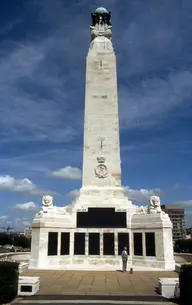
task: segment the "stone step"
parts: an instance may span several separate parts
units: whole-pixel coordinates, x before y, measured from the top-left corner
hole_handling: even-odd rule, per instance
[[[19,299],[15,300],[12,304],[16,305],[25,304],[29,305],[40,304],[46,304],[73,305],[79,305],[83,304],[90,305],[141,305],[166,305],[177,304],[172,302],[171,302],[166,299],[159,296],[134,296],[124,297],[120,296],[116,297],[106,297],[100,298],[96,296],[91,298],[85,298],[85,297],[75,299],[74,297],[72,298],[67,298],[64,296],[57,296],[59,297],[53,296],[35,296],[26,298],[23,299]]]
[[[28,304],[26,305],[45,304],[54,304],[65,305],[72,305],[72,304],[76,305],[80,304],[93,305],[132,305],[172,305],[177,303],[167,302],[169,301],[163,302],[154,302],[136,301],[106,301],[100,300],[99,302],[91,301],[82,301],[84,302],[72,301],[70,302],[66,300],[67,301],[61,300],[54,300],[50,301],[46,300],[42,300],[40,301],[33,301],[35,302],[29,301],[21,301],[18,303],[12,303],[15,305]]]

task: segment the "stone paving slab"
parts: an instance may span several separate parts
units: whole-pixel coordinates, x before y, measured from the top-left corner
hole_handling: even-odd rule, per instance
[[[173,278],[178,277],[178,274],[174,272],[154,271],[150,271],[135,272],[132,274],[119,272],[107,271],[67,271],[63,270],[59,271],[51,270],[53,271],[41,270],[28,270],[21,275],[32,276],[40,276],[40,289],[37,295],[84,295],[97,296],[95,295],[104,296],[153,296],[157,295],[156,290],[158,279],[160,277],[169,277]]]

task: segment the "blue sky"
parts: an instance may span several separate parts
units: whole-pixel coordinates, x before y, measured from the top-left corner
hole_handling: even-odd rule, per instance
[[[121,140],[122,178],[126,193],[135,204],[147,204],[149,196],[154,194],[161,195],[161,203],[181,203],[186,209],[187,226],[192,225],[192,168],[191,164],[192,142],[191,133],[192,123],[192,38],[191,31],[192,19],[191,15],[192,7],[192,0],[105,0],[101,1],[77,0],[1,0],[0,21],[0,225],[4,226],[10,222],[13,227],[19,230],[29,226],[36,210],[41,204],[41,195],[50,193],[54,195],[54,203],[59,206],[69,204],[81,186],[84,96],[85,92],[85,62],[90,40],[89,27],[91,21],[90,14],[99,6],[103,6],[112,12],[113,42],[117,59]]]

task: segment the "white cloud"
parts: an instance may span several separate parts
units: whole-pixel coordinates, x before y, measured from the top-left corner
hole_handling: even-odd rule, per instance
[[[84,81],[85,55],[88,51],[89,35],[89,21],[85,18],[86,14],[76,14],[77,11],[91,12],[95,5],[86,1],[82,1],[75,5],[64,7],[63,1],[40,1],[33,1],[27,4],[27,12],[33,13],[36,17],[34,22],[42,22],[45,26],[31,37],[28,30],[29,37],[18,42],[9,39],[7,45],[4,40],[1,45],[0,96],[0,122],[6,130],[7,138],[16,138],[20,140],[34,140],[58,142],[70,141],[76,137],[82,132],[83,124],[83,103],[77,103],[77,93],[80,100],[84,98]],[[179,50],[185,45],[184,37],[178,36],[180,20],[175,17],[181,15],[174,12],[180,8],[176,4],[170,14],[169,1],[159,7],[156,3],[150,6],[151,15],[143,4],[135,4],[134,8],[128,5],[128,10],[132,9],[131,20],[121,12],[117,1],[113,0],[107,2],[112,12],[112,22],[114,26],[113,37],[117,54],[119,83],[120,109],[121,121],[124,127],[140,127],[144,125],[156,124],[160,122],[159,117],[168,112],[182,102],[191,94],[191,73],[187,71],[178,71],[168,74],[166,71],[162,78],[146,77],[148,72],[159,75],[159,71],[154,70],[166,64],[167,68],[172,58],[180,58]],[[126,82],[136,75],[138,78],[133,85]],[[76,22],[74,24],[71,14],[75,14]],[[81,45],[81,51],[77,52],[76,47]],[[165,26],[167,18],[169,19],[169,27]],[[21,20],[21,25],[25,26],[25,23]],[[73,90],[75,82],[77,90]],[[11,23],[7,28],[13,28]],[[20,21],[13,20],[13,24]],[[65,39],[62,38],[65,31]],[[191,35],[185,35],[186,38]]]
[[[22,220],[21,223],[22,224],[25,226],[30,227],[31,225],[31,221],[26,220]]]
[[[132,189],[128,186],[124,186],[125,195],[131,200],[138,202],[148,202],[150,197],[154,195],[159,196],[163,195],[163,191],[159,188],[151,189],[152,190],[142,189],[138,190]]]
[[[38,207],[34,202],[30,201],[31,202],[28,202],[20,204],[17,204],[13,207],[16,209],[24,211],[37,211],[39,208]]]
[[[49,193],[51,195],[58,195],[56,192],[48,190],[40,189],[30,180],[28,178],[20,179],[15,179],[15,178],[8,175],[2,175],[4,176],[0,176],[0,190],[17,192],[21,192],[26,194],[35,195],[44,195],[47,193]]]
[[[120,87],[120,93],[119,91],[120,101],[120,120],[123,128],[131,127],[134,128],[140,128],[143,126],[149,127],[159,123],[159,120],[168,113],[175,107],[182,103],[187,103],[192,93],[192,89],[191,85],[192,81],[192,72],[185,70],[187,71],[180,71],[168,74],[165,79],[157,78],[149,78],[145,80],[138,82],[136,86],[130,87],[128,91],[126,87]]]
[[[23,229],[27,227],[31,227],[32,220],[30,219],[24,218],[22,219],[18,218],[14,220],[14,225],[15,229],[23,231]]]
[[[4,176],[0,176],[0,190],[6,190],[18,192],[30,192],[36,189],[36,187],[30,180],[26,178],[22,179],[16,179],[8,175],[2,175]]]
[[[82,175],[81,170],[78,168],[73,167],[69,166],[53,171],[51,174],[52,176],[65,179],[72,180],[80,180]]]
[[[73,190],[69,192],[68,192],[67,196],[73,198],[74,198],[78,197],[80,193],[79,189],[75,189]]]
[[[4,220],[8,218],[7,216],[0,216],[0,220]]]

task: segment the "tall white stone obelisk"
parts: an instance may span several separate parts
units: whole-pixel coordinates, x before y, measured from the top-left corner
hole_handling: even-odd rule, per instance
[[[86,86],[85,105],[84,128],[83,172],[82,183],[82,187],[80,191],[80,199],[82,198],[85,203],[87,197],[87,199],[91,205],[91,197],[94,202],[99,195],[101,203],[102,198],[119,199],[125,199],[123,189],[121,183],[121,167],[120,150],[119,127],[118,102],[117,77],[116,68],[116,58],[112,43],[112,27],[110,21],[110,14],[105,8],[98,8],[92,15],[92,25],[90,26],[91,36],[90,46],[87,57],[86,72]],[[126,197],[126,206],[128,202]]]
[[[120,151],[117,84],[116,61],[112,43],[112,27],[110,21],[110,14],[105,8],[99,8],[92,14],[91,41],[87,58],[84,133],[83,168],[83,178],[79,197],[71,205],[60,207],[53,206],[53,197],[45,195],[42,199],[42,208],[35,216],[32,225],[32,240],[31,255],[29,263],[29,268],[45,269],[98,270],[117,270],[122,267],[120,254],[123,247],[127,244],[129,252],[129,264],[134,268],[159,268],[163,270],[174,270],[175,265],[173,253],[172,230],[172,224],[167,214],[161,212],[160,198],[156,196],[151,197],[148,207],[138,207],[132,204],[124,194],[121,182],[121,168]]]

